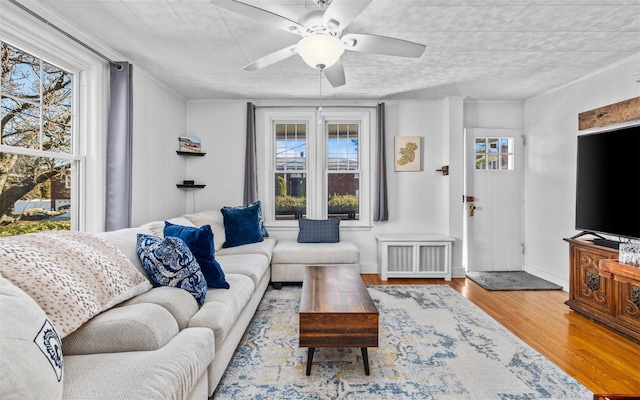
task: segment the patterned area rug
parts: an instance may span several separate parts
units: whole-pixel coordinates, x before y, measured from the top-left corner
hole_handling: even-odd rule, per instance
[[[379,348],[369,348],[370,376],[365,376],[360,349],[343,349],[321,348],[316,350],[310,377],[305,375],[307,349],[298,347],[298,310],[301,286],[285,286],[280,290],[268,289],[214,395],[215,399],[481,399],[592,399],[592,393],[465,298],[448,285],[398,285],[394,286],[370,286],[369,291],[380,313]]]

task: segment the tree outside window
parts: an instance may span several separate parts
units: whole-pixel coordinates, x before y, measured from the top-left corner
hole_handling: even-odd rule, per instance
[[[73,137],[73,87],[74,75],[40,58],[9,44],[1,42],[2,68],[0,94],[1,98],[0,165],[0,235],[23,233],[40,230],[67,229],[71,228],[73,173],[78,167],[78,157],[74,154]]]

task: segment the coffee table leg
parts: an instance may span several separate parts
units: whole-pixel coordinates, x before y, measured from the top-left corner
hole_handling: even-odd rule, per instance
[[[311,371],[312,364],[315,348],[311,347],[308,350],[308,354],[306,371],[306,375],[309,376]]]
[[[368,350],[365,346],[361,348],[363,360],[365,372],[366,375],[370,375],[369,367],[368,354]]]

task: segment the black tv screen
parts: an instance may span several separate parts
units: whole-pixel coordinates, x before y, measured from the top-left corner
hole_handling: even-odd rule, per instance
[[[575,229],[591,233],[597,233],[636,239],[640,239],[640,125],[577,136],[577,179]]]

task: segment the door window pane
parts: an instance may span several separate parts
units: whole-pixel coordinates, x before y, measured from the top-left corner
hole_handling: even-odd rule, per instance
[[[502,138],[491,137],[487,138],[475,138],[475,168],[479,170],[513,170],[514,164],[514,149],[513,138]]]

